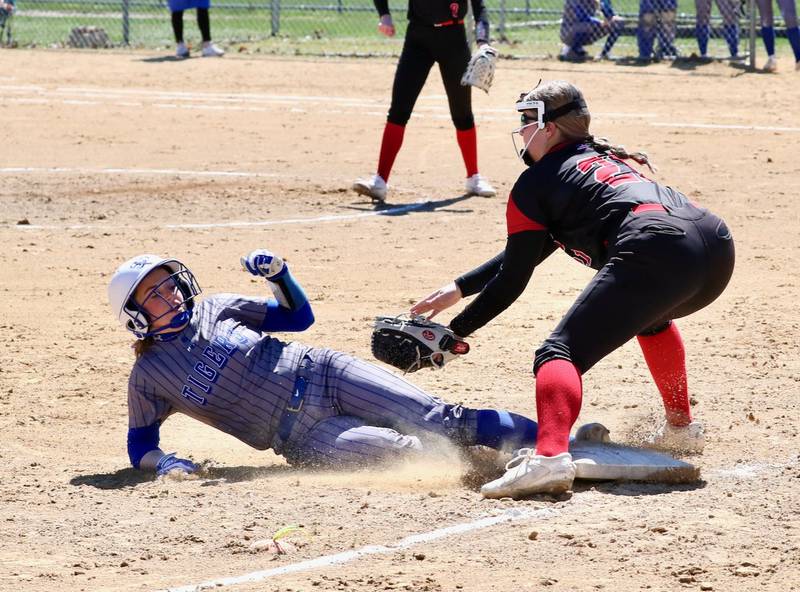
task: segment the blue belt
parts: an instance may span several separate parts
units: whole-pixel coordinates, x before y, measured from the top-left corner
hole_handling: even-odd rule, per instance
[[[278,434],[283,444],[287,441],[299,413],[303,406],[303,402],[309,379],[302,376],[297,376],[293,388],[293,393],[281,417],[278,429]],[[309,357],[305,356],[303,362],[310,361]]]

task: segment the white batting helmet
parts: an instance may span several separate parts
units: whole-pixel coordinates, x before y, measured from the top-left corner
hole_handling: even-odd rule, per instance
[[[165,267],[169,272],[171,277],[182,293],[187,311],[193,307],[193,298],[198,295],[201,291],[191,271],[181,262],[176,259],[170,259],[150,254],[145,254],[134,257],[120,265],[112,277],[108,287],[108,295],[111,306],[120,323],[140,340],[150,335],[150,321],[144,312],[133,299],[136,288],[149,272],[158,267]]]

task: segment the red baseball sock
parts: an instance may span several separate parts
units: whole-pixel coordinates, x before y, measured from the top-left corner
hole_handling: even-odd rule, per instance
[[[478,173],[477,154],[477,145],[476,130],[474,126],[467,130],[456,130],[457,140],[467,172],[467,177],[470,177]]]
[[[384,130],[380,152],[378,167],[378,174],[386,181],[388,181],[395,159],[402,145],[404,136],[405,126],[387,122]]]
[[[688,391],[685,361],[685,349],[677,326],[673,321],[668,328],[654,335],[641,336],[637,337],[646,362],[663,400],[667,421],[673,426],[684,426],[691,422],[691,415]]]
[[[580,373],[575,365],[568,360],[556,359],[544,363],[539,369],[536,375],[536,398],[537,414],[539,425],[537,438],[536,453],[545,456],[554,456],[567,451],[569,446],[569,433],[579,414],[582,402],[582,381]]]

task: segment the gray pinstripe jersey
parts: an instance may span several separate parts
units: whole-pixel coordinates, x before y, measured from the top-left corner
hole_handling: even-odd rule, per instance
[[[257,449],[267,449],[272,445],[281,415],[292,393],[299,363],[310,348],[298,343],[286,343],[259,332],[267,311],[266,298],[251,298],[230,294],[218,294],[206,298],[195,306],[190,323],[177,338],[166,342],[157,342],[136,361],[130,376],[128,394],[129,428],[144,427],[162,421],[174,412],[180,412],[231,435]]]

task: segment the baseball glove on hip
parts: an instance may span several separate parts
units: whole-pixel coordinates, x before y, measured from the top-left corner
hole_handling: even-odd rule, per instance
[[[429,367],[437,369],[442,368],[446,363],[460,355],[468,353],[470,345],[458,337],[448,328],[442,325],[428,320],[421,316],[408,318],[402,315],[395,317],[376,317],[371,342],[373,355],[377,359],[401,370],[406,373]]]
[[[473,54],[461,79],[461,84],[465,86],[474,86],[483,90],[488,93],[492,83],[495,71],[498,54],[497,50],[487,44],[482,46]]]

